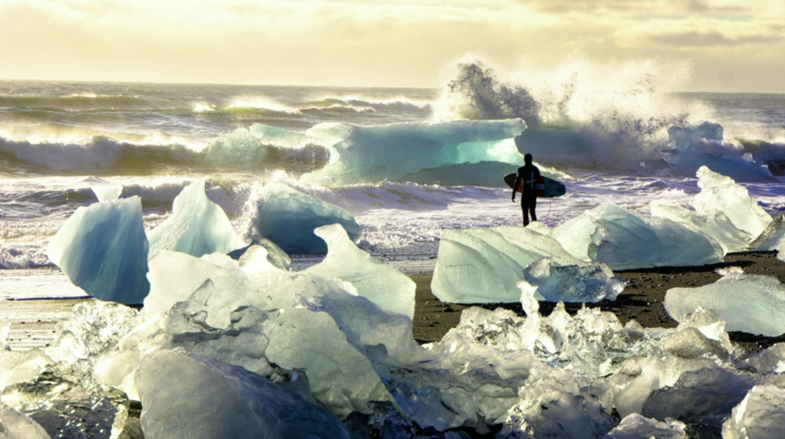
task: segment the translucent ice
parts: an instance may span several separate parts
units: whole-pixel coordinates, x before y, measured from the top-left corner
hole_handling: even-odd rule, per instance
[[[307,131],[309,136],[333,139],[335,143],[330,146],[331,153],[328,165],[318,171],[303,176],[307,180],[327,184],[347,184],[380,181],[386,179],[392,180],[425,169],[463,163],[476,163],[484,161],[518,164],[521,158],[512,139],[526,129],[526,124],[520,119],[486,121],[457,121],[438,123],[417,123],[395,124],[368,127],[344,124],[320,124]]]
[[[240,128],[230,133],[225,134],[210,142],[202,153],[207,161],[214,165],[223,168],[233,168],[248,169],[249,166],[258,166],[263,163],[268,154],[268,149],[263,145],[245,129]]]
[[[92,296],[100,299],[132,304],[140,304],[149,291],[149,283],[146,277],[147,270],[148,242],[143,223],[141,201],[137,196],[132,198],[101,202],[85,207],[79,207],[60,229],[48,245],[47,252],[50,260],[60,267],[73,283],[83,289]]]
[[[578,275],[589,275],[601,272],[609,283],[613,273],[605,266],[582,268],[588,264],[573,257],[554,239],[526,228],[512,227],[499,227],[458,230],[444,230],[441,238],[438,257],[431,286],[434,295],[444,302],[453,303],[484,303],[517,302],[521,298],[518,282],[525,279],[537,284],[542,283],[549,299],[553,299],[559,288],[571,283],[573,288],[584,286],[598,292],[591,282],[576,282],[572,279],[558,278],[551,280],[541,274],[552,266],[553,270],[564,274],[569,270]],[[549,259],[541,263],[526,274],[527,266],[543,258]],[[571,297],[585,297],[592,294],[588,290],[572,293]],[[595,300],[602,299],[595,295]],[[568,266],[576,268],[563,268]]]
[[[349,438],[347,430],[339,420],[326,411],[309,402],[296,393],[284,389],[264,378],[239,367],[235,367],[197,355],[188,355],[162,349],[151,352],[144,356],[136,374],[136,382],[142,398],[143,411],[141,418],[142,429],[147,439],[173,439],[198,437],[207,439],[242,438],[324,438],[334,439]]]
[[[308,268],[306,271],[324,276],[336,277],[349,282],[356,288],[358,294],[369,299],[384,309],[406,315],[410,318],[414,318],[415,296],[415,284],[411,279],[383,263],[374,259],[367,253],[356,247],[340,224],[334,224],[317,228],[314,233],[326,241],[328,248],[328,254],[322,262]]]
[[[51,439],[49,435],[41,426],[28,416],[0,402],[0,439]]]
[[[562,301],[566,302],[589,303],[604,300],[615,300],[623,290],[626,284],[624,279],[611,276],[608,269],[603,265],[570,265],[564,266],[554,263],[547,257],[531,263],[524,271],[525,282],[537,287],[537,299],[552,302]]]
[[[660,439],[686,439],[685,429],[687,427],[681,422],[673,420],[663,422],[653,419],[646,418],[638,414],[632,414],[625,417],[620,424],[610,431],[604,439],[632,439],[653,438]]]
[[[747,189],[737,184],[730,178],[712,171],[705,167],[701,167],[697,172],[698,182],[701,192],[696,195],[693,203],[696,210],[700,213],[706,215],[719,211],[723,213],[728,217],[735,227],[748,233],[753,239],[759,236],[767,227],[772,220],[771,216],[757,203],[749,197]]]
[[[119,199],[120,195],[122,191],[122,186],[118,185],[114,185],[105,183],[98,183],[100,184],[95,184],[91,187],[99,201],[113,201]]]
[[[785,214],[778,214],[767,227],[749,246],[749,250],[768,251],[775,251],[780,249],[785,243]]]
[[[752,238],[748,233],[737,228],[723,212],[715,211],[702,214],[685,207],[662,201],[655,200],[650,203],[650,209],[652,217],[659,217],[668,219],[694,229],[698,231],[721,246],[724,253],[746,251]]]
[[[279,182],[271,182],[265,186],[263,201],[260,203],[257,228],[259,233],[272,241],[287,253],[323,253],[327,251],[327,246],[323,240],[314,235],[313,231],[318,227],[337,223],[342,225],[352,240],[356,242],[360,238],[362,231],[352,215],[342,208],[310,196]]]
[[[722,426],[722,439],[745,439],[749,438],[764,439],[777,439],[782,437],[785,420],[785,390],[773,385],[759,385],[752,388],[741,403],[733,409],[732,414]]]
[[[695,288],[674,288],[667,291],[664,303],[665,309],[674,320],[680,321],[688,314],[695,312],[699,308],[705,308],[715,312],[727,322],[727,331],[738,331],[769,336],[778,336],[785,333],[785,287],[775,278],[770,276],[729,273],[715,283]]]
[[[150,260],[164,250],[170,250],[186,253],[197,257],[215,252],[228,253],[245,245],[242,239],[236,235],[226,214],[219,206],[207,198],[205,191],[205,183],[203,179],[199,179],[187,186],[182,191],[175,199],[171,216],[149,233],[150,247]]]
[[[611,269],[617,270],[662,266],[684,266],[703,265],[721,262],[724,255],[722,248],[695,230],[673,221],[659,217],[648,219],[613,204],[603,204],[567,221],[553,230],[550,234],[576,258],[608,264]]]

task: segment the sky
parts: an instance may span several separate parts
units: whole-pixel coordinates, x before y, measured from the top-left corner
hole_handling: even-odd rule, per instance
[[[0,79],[14,79],[352,86],[435,87],[442,85],[445,68],[466,57],[477,57],[505,71],[527,68],[553,69],[577,57],[599,66],[641,62],[687,65],[690,73],[680,87],[685,91],[753,92],[785,93],[785,1],[779,0],[497,0],[109,0],[0,0]]]

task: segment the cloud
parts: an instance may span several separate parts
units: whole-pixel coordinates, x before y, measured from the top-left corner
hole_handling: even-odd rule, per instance
[[[636,23],[618,30],[615,34],[617,44],[623,47],[635,47],[648,46],[674,48],[725,47],[758,44],[771,44],[785,41],[785,25],[779,23],[752,21],[735,21],[712,19],[686,19],[682,20],[655,20],[645,23]]]

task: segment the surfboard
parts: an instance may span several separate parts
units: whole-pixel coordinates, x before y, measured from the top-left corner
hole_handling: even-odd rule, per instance
[[[566,192],[566,188],[564,184],[548,177],[540,176],[535,186],[538,197],[556,197],[564,195]],[[513,173],[504,175],[504,181],[511,189],[515,183],[516,173]],[[522,192],[522,185],[521,183],[517,189],[517,192]]]

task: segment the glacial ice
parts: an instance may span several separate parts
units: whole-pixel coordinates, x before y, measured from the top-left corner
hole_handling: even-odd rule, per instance
[[[667,291],[664,303],[665,309],[674,320],[681,321],[685,315],[695,312],[699,308],[709,309],[715,312],[726,321],[728,331],[738,331],[775,337],[785,333],[785,286],[772,276],[744,274],[732,270],[714,283],[694,288],[674,288]]]
[[[190,183],[174,200],[172,215],[148,234],[150,245],[149,259],[152,259],[164,250],[170,250],[186,253],[197,257],[215,252],[227,253],[245,246],[243,240],[237,236],[223,209],[207,198],[205,191],[205,182],[203,178]]]
[[[318,438],[333,439],[350,438],[347,429],[339,420],[323,409],[311,403],[295,392],[287,390],[252,372],[198,355],[180,353],[159,348],[143,356],[136,375],[137,387],[141,394],[143,408],[141,424],[146,439],[181,439],[197,437],[206,439],[245,438]]]
[[[51,436],[36,422],[26,415],[0,402],[0,439],[51,439]]]
[[[359,240],[362,230],[352,215],[342,208],[310,196],[294,189],[283,183],[277,182],[271,182],[264,187],[264,199],[260,202],[257,229],[259,233],[272,241],[287,253],[323,253],[327,251],[327,244],[321,239],[312,232],[318,227],[336,223],[341,224],[353,242]]]
[[[80,207],[64,224],[50,242],[47,248],[47,253],[51,261],[60,267],[73,283],[83,289],[90,295],[102,300],[108,300],[130,304],[140,304],[149,291],[149,283],[145,275],[147,274],[148,240],[144,230],[141,200],[135,196],[130,198],[96,203],[86,207]]]
[[[559,289],[570,290],[567,297],[584,297],[588,301],[601,301],[608,291],[614,291],[620,285],[606,266],[592,267],[568,254],[556,240],[526,228],[514,227],[496,227],[459,230],[444,230],[441,238],[438,257],[431,286],[434,295],[444,302],[453,303],[489,303],[516,302],[520,299],[519,281],[526,280],[531,283],[543,285],[543,290],[552,300]],[[578,283],[563,274],[570,272],[591,276],[595,280]],[[547,262],[540,263],[527,272],[527,266],[543,258],[548,258]],[[549,270],[563,275],[551,278],[542,275]],[[543,263],[553,267],[544,267]]]
[[[100,202],[105,201],[113,201],[118,200],[120,196],[122,191],[122,185],[115,185],[102,182],[101,183],[92,185],[91,188]]]
[[[785,423],[785,390],[773,384],[757,385],[749,391],[742,402],[732,410],[732,415],[725,422],[722,427],[722,439],[777,439],[782,437],[783,427]]]
[[[239,128],[232,132],[221,136],[211,141],[202,152],[202,154],[207,162],[221,168],[238,169],[247,169],[250,167],[257,167],[263,163],[268,154],[268,148],[260,143],[247,129]]]
[[[754,239],[761,235],[772,220],[771,216],[756,202],[750,198],[747,189],[735,182],[732,178],[713,172],[704,166],[697,170],[698,182],[701,192],[695,196],[693,203],[696,210],[700,213],[706,215],[719,211],[723,213],[728,217],[735,227],[747,233]]]
[[[664,422],[644,417],[636,413],[627,416],[621,421],[622,422],[607,434],[604,439],[640,439],[644,438],[669,439],[686,439],[685,424],[679,421],[673,420],[669,420]]]
[[[722,262],[724,254],[722,248],[699,232],[678,222],[660,217],[645,218],[613,204],[603,204],[567,221],[549,233],[575,257],[582,260],[607,264],[612,270],[618,270],[664,266],[684,266],[703,265]]]
[[[435,123],[411,123],[364,127],[355,125],[332,123],[320,124],[308,130],[307,134],[312,137],[325,139],[330,143],[330,161],[323,169],[302,176],[306,181],[324,184],[350,184],[391,180],[425,169],[464,163],[478,163],[484,161],[520,164],[520,155],[511,139],[526,129],[526,123],[521,119],[486,121],[458,121]]]
[[[785,214],[778,214],[768,225],[766,229],[749,245],[749,249],[760,251],[778,251],[785,243]]]
[[[328,253],[323,261],[307,269],[308,272],[328,277],[336,277],[351,283],[357,289],[357,294],[367,298],[386,310],[403,314],[413,320],[415,304],[415,283],[406,276],[382,262],[375,260],[367,253],[356,247],[340,224],[334,224],[317,228],[314,233],[326,241],[328,248]]]

